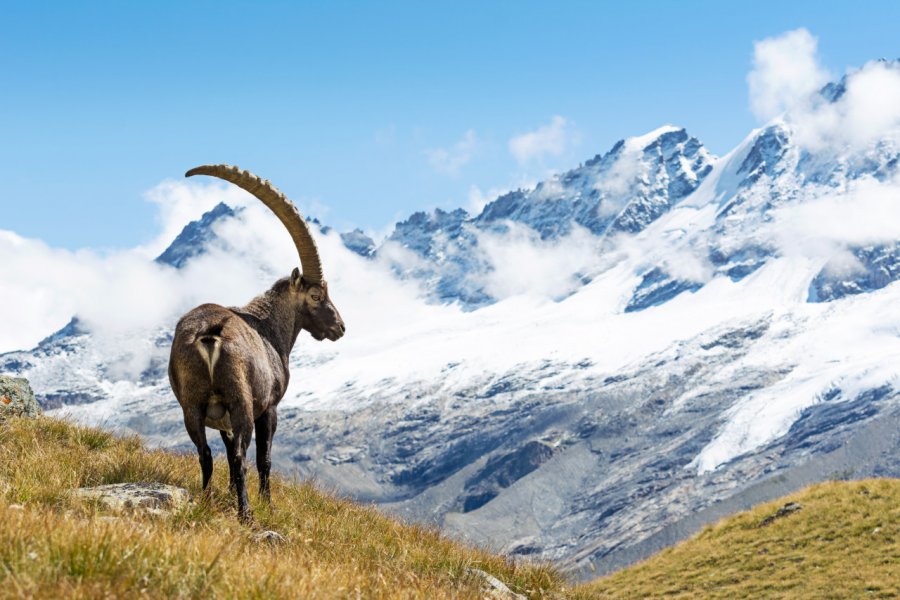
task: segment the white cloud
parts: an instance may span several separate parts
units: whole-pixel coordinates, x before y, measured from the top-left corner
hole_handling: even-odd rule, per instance
[[[474,215],[478,215],[493,198],[490,193],[486,194],[476,185],[472,184],[470,187],[467,195],[468,205],[468,212]]]
[[[811,151],[841,151],[845,148],[856,150],[866,149],[874,142],[886,140],[900,141],[900,68],[895,64],[880,62],[872,62],[846,77],[846,92],[835,102],[822,101],[799,107],[788,114],[786,120],[791,126],[796,142]]]
[[[639,153],[626,151],[612,166],[603,178],[599,179],[594,186],[596,190],[619,196],[627,193],[633,189],[637,178],[644,173],[644,166]],[[616,212],[621,209],[620,205],[603,204],[600,209],[608,212],[612,210]]]
[[[478,251],[484,254],[482,258],[493,268],[488,272],[477,276],[478,282],[485,286],[487,293],[500,300],[519,295],[529,295],[544,298],[561,299],[572,293],[582,285],[578,276],[588,273],[598,261],[600,240],[585,229],[576,225],[570,234],[557,240],[542,240],[536,231],[520,223],[510,222],[506,233],[482,232],[478,234]]]
[[[771,238],[786,255],[828,260],[831,268],[841,270],[852,270],[856,264],[847,254],[846,248],[891,243],[900,239],[900,182],[895,180],[883,182],[867,177],[850,183],[847,190],[831,192],[802,203],[772,211],[773,221],[763,233]]]
[[[426,150],[426,155],[430,164],[437,172],[448,175],[457,175],[462,167],[469,163],[477,150],[479,143],[476,133],[473,129],[468,129],[461,139],[449,148],[437,148]]]
[[[559,157],[579,138],[571,125],[563,116],[553,116],[549,124],[541,126],[537,130],[512,137],[508,143],[509,151],[520,164],[525,164],[533,160],[540,160],[547,156]]]
[[[806,28],[802,28],[754,43],[753,68],[747,77],[750,94],[750,105],[755,116],[763,121],[767,121],[800,104],[808,101],[811,95],[823,86],[829,79],[829,74],[819,63],[817,56],[817,40]]]
[[[160,330],[171,330],[180,315],[200,303],[213,302],[224,305],[241,305],[269,287],[277,278],[288,275],[298,261],[292,242],[279,221],[255,199],[241,191],[229,192],[215,184],[166,183],[154,189],[164,231],[178,221],[175,215],[192,215],[188,204],[196,200],[205,209],[221,200],[245,207],[235,218],[222,220],[214,228],[218,238],[205,253],[190,260],[181,270],[152,262],[155,251],[144,247],[107,254],[89,250],[71,251],[49,247],[43,242],[0,229],[0,313],[8,316],[0,330],[0,352],[30,348],[76,315],[93,334],[103,355],[96,358],[110,368],[110,377],[134,378],[159,351],[145,346]],[[387,260],[367,260],[346,249],[333,229],[328,235],[316,235],[331,293],[348,324],[349,336],[368,332],[377,340],[380,332],[408,320],[458,312],[457,308],[426,305],[417,284],[394,279]],[[180,227],[168,234],[170,242]]]
[[[754,43],[754,67],[748,75],[751,108],[757,117],[765,121],[781,116],[791,130],[794,141],[803,148],[818,153],[837,153],[869,149],[873,143],[888,140],[900,144],[900,67],[894,62],[874,61],[846,76],[844,93],[834,102],[816,94],[832,77],[817,59],[817,39],[805,29],[798,29]]]

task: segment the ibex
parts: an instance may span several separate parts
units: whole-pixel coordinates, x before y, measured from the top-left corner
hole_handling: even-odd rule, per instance
[[[206,427],[219,430],[225,446],[230,472],[230,483],[237,496],[238,517],[243,521],[251,520],[245,481],[245,457],[255,425],[260,496],[270,503],[271,446],[277,419],[277,406],[287,389],[289,378],[289,355],[301,330],[305,329],[317,340],[337,340],[345,333],[344,322],[330,299],[316,245],[304,220],[290,201],[269,183],[246,171],[227,165],[208,165],[190,169],[185,177],[201,174],[214,176],[235,184],[257,197],[276,215],[289,232],[298,252],[303,272],[295,268],[290,276],[276,281],[270,289],[240,308],[228,308],[213,304],[200,305],[183,316],[175,328],[168,370],[171,387],[183,411],[185,427],[199,454],[204,494],[208,495],[213,466],[212,454],[207,442]]]

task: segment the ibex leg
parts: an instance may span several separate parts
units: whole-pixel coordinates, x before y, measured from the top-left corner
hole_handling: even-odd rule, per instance
[[[246,486],[246,453],[250,443],[253,430],[253,421],[250,403],[237,400],[229,408],[234,437],[233,444],[235,453],[233,467],[231,471],[233,475],[237,497],[238,515],[241,521],[247,522],[252,520],[252,515],[250,510]]]
[[[271,455],[272,440],[276,429],[277,421],[276,407],[272,406],[261,415],[255,422],[257,468],[259,475],[260,495],[266,502],[271,503],[270,483]]]
[[[213,470],[213,461],[211,451],[207,442],[205,426],[205,415],[201,413],[198,409],[194,408],[189,410],[184,410],[184,420],[186,429],[192,441],[195,445],[197,449],[202,473],[202,488],[206,496],[210,495],[208,487],[210,482]]]
[[[232,492],[236,490],[236,479],[235,481],[236,467],[235,462],[236,452],[233,433],[224,431],[220,431],[221,435],[225,447],[227,459],[229,467],[229,488]]]

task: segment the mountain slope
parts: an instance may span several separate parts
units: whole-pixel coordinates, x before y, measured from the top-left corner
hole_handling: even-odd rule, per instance
[[[0,597],[79,598],[148,596],[152,598],[197,597],[334,598],[359,597],[412,598],[437,597],[482,598],[484,582],[468,569],[480,569],[500,578],[515,590],[538,597],[567,592],[563,583],[551,568],[514,564],[502,558],[450,542],[433,530],[401,524],[372,510],[323,493],[308,484],[293,484],[280,477],[273,479],[274,511],[255,504],[256,526],[239,526],[228,489],[227,467],[222,460],[215,463],[212,499],[208,506],[198,502],[199,470],[195,457],[146,450],[137,438],[118,439],[101,430],[75,426],[55,419],[41,418],[36,420],[12,419],[0,424],[0,564]],[[156,515],[139,511],[114,517],[69,493],[74,487],[150,481],[189,488],[196,498],[170,514]],[[279,545],[254,542],[254,531],[275,530],[287,539]]]
[[[825,483],[753,509],[706,528],[697,536],[648,560],[585,587],[585,593],[605,598],[749,598],[772,597],[809,598],[895,598],[900,594],[900,482],[896,480],[868,480],[852,483]]]

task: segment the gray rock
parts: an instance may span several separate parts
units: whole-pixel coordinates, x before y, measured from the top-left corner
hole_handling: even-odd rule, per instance
[[[154,514],[163,515],[186,504],[189,499],[189,493],[184,489],[174,486],[157,483],[123,483],[76,489],[73,493],[75,497],[97,501],[103,508],[117,513],[137,510],[141,510]]]
[[[784,517],[790,514],[801,510],[802,506],[801,504],[794,502],[790,502],[779,508],[774,514],[765,517],[758,526],[763,527],[768,525],[777,519]]]
[[[41,410],[36,400],[35,396],[27,379],[0,375],[0,417],[14,416],[34,418],[41,414]]]
[[[467,568],[466,572],[470,575],[483,581],[483,590],[490,597],[507,600],[526,600],[525,596],[514,592],[500,580],[486,572],[480,569],[474,568]]]
[[[269,530],[265,530],[257,533],[252,536],[252,540],[257,543],[266,543],[272,545],[278,545],[286,543],[287,539],[281,534],[277,532]]]

